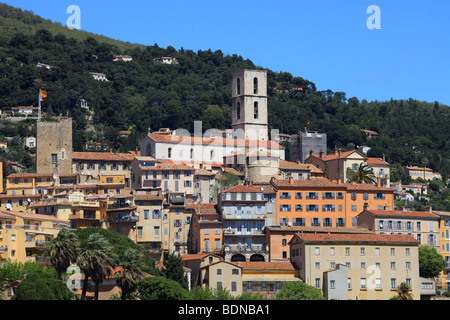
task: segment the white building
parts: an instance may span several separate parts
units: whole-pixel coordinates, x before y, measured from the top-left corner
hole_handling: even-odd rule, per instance
[[[95,80],[100,81],[105,81],[105,82],[109,81],[106,77],[106,75],[102,73],[91,72],[90,74],[92,75]]]

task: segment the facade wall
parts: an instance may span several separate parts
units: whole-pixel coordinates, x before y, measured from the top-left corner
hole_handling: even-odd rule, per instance
[[[319,289],[323,289],[324,273],[334,269],[337,264],[342,264],[348,267],[348,277],[346,282],[348,290],[348,300],[387,300],[398,294],[396,288],[403,282],[410,283],[415,301],[420,299],[420,287],[418,257],[418,246],[386,245],[382,243],[366,244],[338,244],[334,243],[322,244],[306,244],[302,243],[291,247],[294,252],[290,259],[300,267],[300,277],[306,283]],[[360,253],[362,248],[365,254]]]
[[[68,174],[72,173],[72,156],[73,152],[72,143],[72,118],[61,118],[56,121],[36,121],[37,132],[36,165],[36,171],[42,174],[48,173],[53,174]]]

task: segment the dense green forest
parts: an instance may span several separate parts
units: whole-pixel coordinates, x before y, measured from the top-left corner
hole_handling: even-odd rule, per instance
[[[104,141],[116,151],[134,150],[150,127],[152,131],[162,127],[183,128],[193,132],[193,121],[202,120],[204,130],[211,128],[225,129],[231,127],[231,72],[242,69],[265,69],[237,55],[224,55],[221,51],[201,50],[196,52],[182,48],[178,50],[172,47],[162,48],[157,45],[147,46],[122,42],[77,30],[70,30],[60,24],[51,22],[26,11],[0,4],[0,106],[4,111],[20,105],[36,105],[39,87],[47,91],[48,96],[43,105],[43,111],[70,116],[74,119],[74,150],[84,150],[87,141]],[[426,165],[446,177],[450,171],[450,108],[445,105],[414,100],[368,101],[346,96],[345,92],[317,89],[314,83],[286,72],[276,72],[266,69],[268,74],[269,114],[269,127],[291,135],[303,129],[307,121],[311,122],[314,130],[327,133],[329,151],[336,146],[346,150],[365,144],[372,147],[368,156],[380,157],[384,154],[393,167],[394,178],[400,178],[403,165]],[[153,58],[170,56],[178,59],[180,65],[154,65]],[[80,99],[86,100],[90,109],[94,111],[93,124],[88,127],[85,109],[80,107]],[[128,54],[134,58],[131,62],[113,62],[113,56],[117,54]],[[360,129],[370,129],[378,132],[379,136],[368,141]],[[110,82],[98,82],[88,72],[102,72]],[[119,136],[118,131],[132,129],[132,135],[125,139]],[[8,136],[5,127],[12,124],[3,122],[0,128],[0,135]],[[50,69],[36,67],[37,62],[56,66]],[[293,92],[292,88],[303,88]]]

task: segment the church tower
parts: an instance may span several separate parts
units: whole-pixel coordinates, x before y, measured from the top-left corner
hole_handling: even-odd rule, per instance
[[[238,139],[261,140],[268,141],[268,122],[267,89],[267,72],[264,70],[241,70],[232,74],[232,121],[233,137]]]

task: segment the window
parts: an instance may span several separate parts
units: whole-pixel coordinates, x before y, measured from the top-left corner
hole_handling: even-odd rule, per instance
[[[394,256],[395,254],[395,248],[391,248],[390,251],[391,256]]]
[[[346,255],[350,255],[350,248],[348,247],[345,248],[345,253]]]
[[[315,247],[315,254],[318,255],[320,254],[320,248],[319,247]]]
[[[232,275],[239,275],[239,269],[232,269]]]
[[[380,248],[375,248],[375,255],[379,256],[380,254]]]
[[[381,290],[381,278],[376,278],[375,281],[375,289],[377,290]]]
[[[366,289],[366,278],[361,278],[361,289],[364,290]]]
[[[237,78],[236,84],[236,88],[237,94],[238,96],[240,93],[240,86],[241,88],[240,82],[240,78]]]
[[[330,280],[330,287],[331,289],[335,289],[335,280]]]
[[[136,228],[138,229],[138,238],[142,238],[142,227],[141,227]]]
[[[391,278],[391,290],[396,290],[397,285],[396,284],[396,280],[395,278]]]
[[[303,206],[301,205],[297,205],[296,204],[295,211],[303,211]]]
[[[360,267],[361,265],[361,270],[365,270],[366,265],[365,262],[361,262]]]
[[[409,256],[410,254],[410,248],[406,248],[405,251],[406,256]]]
[[[253,80],[253,86],[254,86],[253,90],[254,94],[258,94],[258,79],[255,77]]]
[[[236,107],[237,111],[236,113],[237,115],[237,119],[240,119],[240,112],[241,114],[240,110],[241,112],[240,106],[240,102],[237,102],[237,109]]]
[[[351,211],[353,212],[357,212],[357,205],[351,205]]]
[[[258,102],[254,102],[254,119],[258,119]]]
[[[302,193],[300,192],[296,192],[295,195],[295,199],[302,199]]]
[[[390,268],[391,270],[395,270],[396,268],[396,263],[394,262],[390,262]]]
[[[335,255],[335,248],[334,247],[330,247],[330,255]]]
[[[171,158],[172,154],[172,148],[168,148],[168,158]]]
[[[236,282],[232,282],[231,285],[231,291],[237,291],[237,286]]]
[[[406,262],[406,270],[411,270],[411,263],[410,262]]]
[[[365,255],[365,248],[363,247],[361,248],[360,249],[360,253],[361,255]]]
[[[217,282],[217,289],[221,289],[222,287],[222,282]]]
[[[280,193],[280,199],[291,199],[291,193],[289,192],[284,192]]]
[[[149,219],[149,210],[144,210],[144,219]]]
[[[217,275],[222,275],[222,269],[217,269]]]
[[[315,288],[320,289],[320,278],[316,278],[315,281]]]
[[[56,164],[57,162],[57,154],[51,154],[51,162],[52,164]]]

